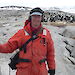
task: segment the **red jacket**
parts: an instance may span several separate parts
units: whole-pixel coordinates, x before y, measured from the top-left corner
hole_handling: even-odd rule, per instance
[[[47,58],[48,66],[49,69],[51,70],[55,69],[55,61],[54,48],[54,44],[52,39],[51,36],[50,32],[45,28],[42,29],[44,30],[39,33],[38,34],[39,38],[35,39],[37,40],[32,41],[27,45],[26,50],[28,52],[24,53],[23,49],[21,52],[20,50],[19,57],[24,59],[28,59],[32,60],[32,63],[29,63],[21,62],[15,66],[17,66],[17,73],[15,74],[19,75],[47,75],[48,73],[47,74],[46,64],[44,63],[42,63],[41,67],[40,64],[37,63],[42,59]],[[22,29],[21,29],[14,35],[9,39],[7,43],[3,44],[0,44],[0,53],[10,53],[19,48],[30,38],[31,38],[32,32],[30,27],[30,23],[27,24],[29,25],[27,25]],[[45,41],[42,39],[45,38]],[[22,69],[23,68],[25,69]],[[30,71],[30,74],[29,73]]]

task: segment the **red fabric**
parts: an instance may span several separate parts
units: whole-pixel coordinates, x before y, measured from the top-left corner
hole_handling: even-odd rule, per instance
[[[24,29],[26,29],[26,28],[30,30],[27,30],[29,34],[30,33],[32,35],[32,31],[35,35],[40,29],[43,26],[40,24],[37,28],[32,27],[31,22],[30,22],[27,19],[25,23]],[[27,26],[28,25],[28,26]],[[31,33],[30,32],[31,32]]]
[[[31,31],[30,21],[25,27],[24,25],[24,30],[26,30],[31,36],[32,34],[32,29]]]
[[[55,61],[54,57],[55,59],[54,50],[54,46],[53,41],[51,37],[50,33],[46,28],[45,30],[47,31],[47,35],[45,36],[41,35],[43,34],[38,34],[39,38],[34,41],[32,41],[28,44],[26,48],[27,52],[25,54],[23,50],[21,52],[20,50],[19,57],[25,59],[29,59],[33,62],[28,63],[26,62],[21,62],[15,66],[17,66],[17,71],[16,75],[48,75],[47,69],[46,68],[46,64],[44,63],[43,62],[40,66],[39,62],[40,60],[46,57],[47,57],[48,67],[50,70],[54,70],[55,68]],[[29,36],[26,36],[24,30],[26,30],[29,34],[33,33],[31,32],[30,23],[27,24],[29,25],[24,26],[24,28],[20,30],[11,37],[6,44],[0,44],[0,53],[10,53],[17,49],[18,48],[19,48],[30,38],[31,38],[30,34]],[[42,39],[43,38],[45,37],[46,38],[46,42],[47,43],[43,44]]]
[[[30,21],[26,20],[24,25],[26,26],[29,22]]]

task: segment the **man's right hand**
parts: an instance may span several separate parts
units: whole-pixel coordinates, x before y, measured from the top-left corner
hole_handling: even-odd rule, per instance
[[[51,75],[55,75],[55,69],[53,70],[48,70],[48,73]]]

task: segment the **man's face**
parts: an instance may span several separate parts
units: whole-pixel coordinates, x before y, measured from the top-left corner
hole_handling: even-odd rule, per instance
[[[42,16],[38,15],[32,15],[31,18],[31,23],[32,27],[36,28],[40,25],[42,18]]]

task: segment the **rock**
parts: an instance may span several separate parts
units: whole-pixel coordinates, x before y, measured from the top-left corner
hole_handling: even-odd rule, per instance
[[[75,47],[74,47],[71,53],[71,56],[75,58]]]
[[[75,64],[75,59],[72,57],[67,57],[71,62],[74,66]]]
[[[75,26],[67,26],[63,32],[62,35],[66,37],[73,38],[75,38]]]
[[[1,66],[0,69],[0,75],[2,75],[1,72]]]

